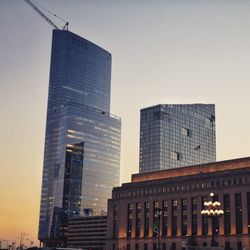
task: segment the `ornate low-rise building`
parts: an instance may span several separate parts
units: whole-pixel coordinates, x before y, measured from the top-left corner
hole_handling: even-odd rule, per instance
[[[132,175],[132,181],[121,186],[113,189],[112,198],[108,203],[107,244],[106,242],[107,249],[112,250],[122,249],[127,250],[156,250],[160,246],[160,250],[177,250],[184,249],[185,245],[191,241],[199,246],[210,246],[213,237],[217,245],[226,249],[240,250],[250,248],[250,157],[244,158],[230,160],[174,169],[151,172]],[[204,204],[209,198],[211,191],[215,194],[214,198],[221,203],[220,207],[225,213],[221,216],[215,217],[211,219],[202,215],[200,210],[204,209]]]

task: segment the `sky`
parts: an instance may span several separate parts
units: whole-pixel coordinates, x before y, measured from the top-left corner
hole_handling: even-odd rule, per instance
[[[111,113],[122,117],[121,183],[130,181],[131,173],[138,173],[139,143],[139,109],[157,104],[186,103],[215,103],[216,107],[217,161],[249,156],[250,142],[250,30],[250,0],[128,0],[70,0],[35,0],[39,3],[69,21],[69,30],[95,43],[112,53],[112,80]],[[35,242],[37,237],[46,115],[52,27],[22,0],[0,0],[0,20],[1,24],[0,49],[0,163],[0,240],[18,241],[21,233],[30,234],[24,238]],[[62,27],[64,23],[52,17],[56,24]]]

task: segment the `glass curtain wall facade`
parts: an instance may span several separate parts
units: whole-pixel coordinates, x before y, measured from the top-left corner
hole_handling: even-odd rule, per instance
[[[215,104],[164,104],[146,108],[141,110],[140,125],[140,149],[139,172],[145,172],[194,165],[212,162],[216,161],[216,148],[215,115]]]
[[[48,102],[43,173],[39,228],[39,239],[47,245],[65,245],[69,217],[82,214],[83,209],[93,209],[94,215],[104,214],[107,209],[107,199],[111,197],[112,188],[119,185],[120,150],[121,122],[120,118],[110,114],[111,59],[111,54],[98,46],[68,31],[54,29],[53,33]]]

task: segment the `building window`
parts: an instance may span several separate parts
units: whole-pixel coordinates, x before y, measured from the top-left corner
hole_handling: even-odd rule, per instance
[[[227,194],[223,196],[224,210],[224,233],[225,235],[229,235],[231,232],[231,220],[230,203],[230,196],[231,195]]]
[[[192,198],[192,206],[191,210],[192,218],[192,235],[197,235],[197,198]]]
[[[237,250],[242,250],[242,243],[243,242],[239,241],[237,243]]]
[[[190,130],[187,128],[182,127],[181,130],[181,134],[185,136],[190,136]]]
[[[166,245],[166,243],[163,243],[162,246],[162,250],[167,250]]]
[[[157,244],[155,243],[153,243],[153,250],[157,250]]]
[[[172,151],[171,154],[171,158],[174,160],[180,160],[180,153],[175,151]]]
[[[242,222],[242,200],[241,195],[242,194],[238,193],[236,194],[235,195],[235,210],[236,216],[235,214],[236,220],[236,234],[242,234],[243,225]]]
[[[130,237],[131,237],[132,233],[132,227],[133,211],[133,206],[132,204],[128,204],[128,210],[127,225],[128,225],[127,228],[127,236]],[[129,246],[130,248],[130,245]]]
[[[139,246],[137,242],[135,245],[135,250],[139,250]]]
[[[172,243],[171,250],[176,250],[176,243]]]
[[[162,236],[167,236],[168,222],[168,203],[167,201],[163,201],[162,204],[162,209],[163,207],[162,212]]]
[[[248,220],[248,233],[250,236],[250,194],[248,191],[247,196],[247,206]]]
[[[147,243],[144,243],[144,250],[148,250],[148,246]]]
[[[138,203],[136,205],[136,237],[139,237],[140,235],[141,219],[141,205],[142,204]]]
[[[225,242],[225,250],[231,250],[232,249],[230,245],[230,242]]]
[[[126,250],[130,250],[130,244],[127,244],[126,246]]]
[[[149,202],[145,202],[144,205],[144,223],[145,221],[144,226],[144,235],[146,238],[149,234],[149,224],[150,208],[150,204]]]
[[[208,233],[208,218],[206,216],[202,216],[202,235],[207,235]],[[201,205],[202,209],[200,210],[204,210],[205,209],[204,202],[208,201],[208,198],[204,196],[202,198],[202,203]]]
[[[185,236],[187,233],[187,199],[182,199],[181,204],[181,224],[182,222],[181,228],[182,236]]]
[[[172,200],[172,236],[176,236],[177,234],[177,211],[178,201],[176,200]]]

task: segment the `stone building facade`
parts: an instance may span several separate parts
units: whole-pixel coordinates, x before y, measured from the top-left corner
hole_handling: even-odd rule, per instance
[[[112,197],[108,202],[107,240],[106,247],[110,250],[124,249],[125,250],[156,250],[160,244],[160,250],[165,250],[184,249],[185,244],[192,238],[199,246],[209,246],[213,236],[218,246],[227,249],[239,250],[244,249],[250,249],[250,157],[205,164],[187,167],[138,174],[132,175],[132,179],[130,183],[126,183],[119,187],[113,188]],[[203,203],[208,200],[211,192],[215,194],[215,199],[221,202],[220,208],[224,210],[223,216],[214,219],[203,217],[200,212],[204,207]],[[155,227],[159,228],[159,234],[156,233]],[[160,210],[162,214],[156,212]]]

